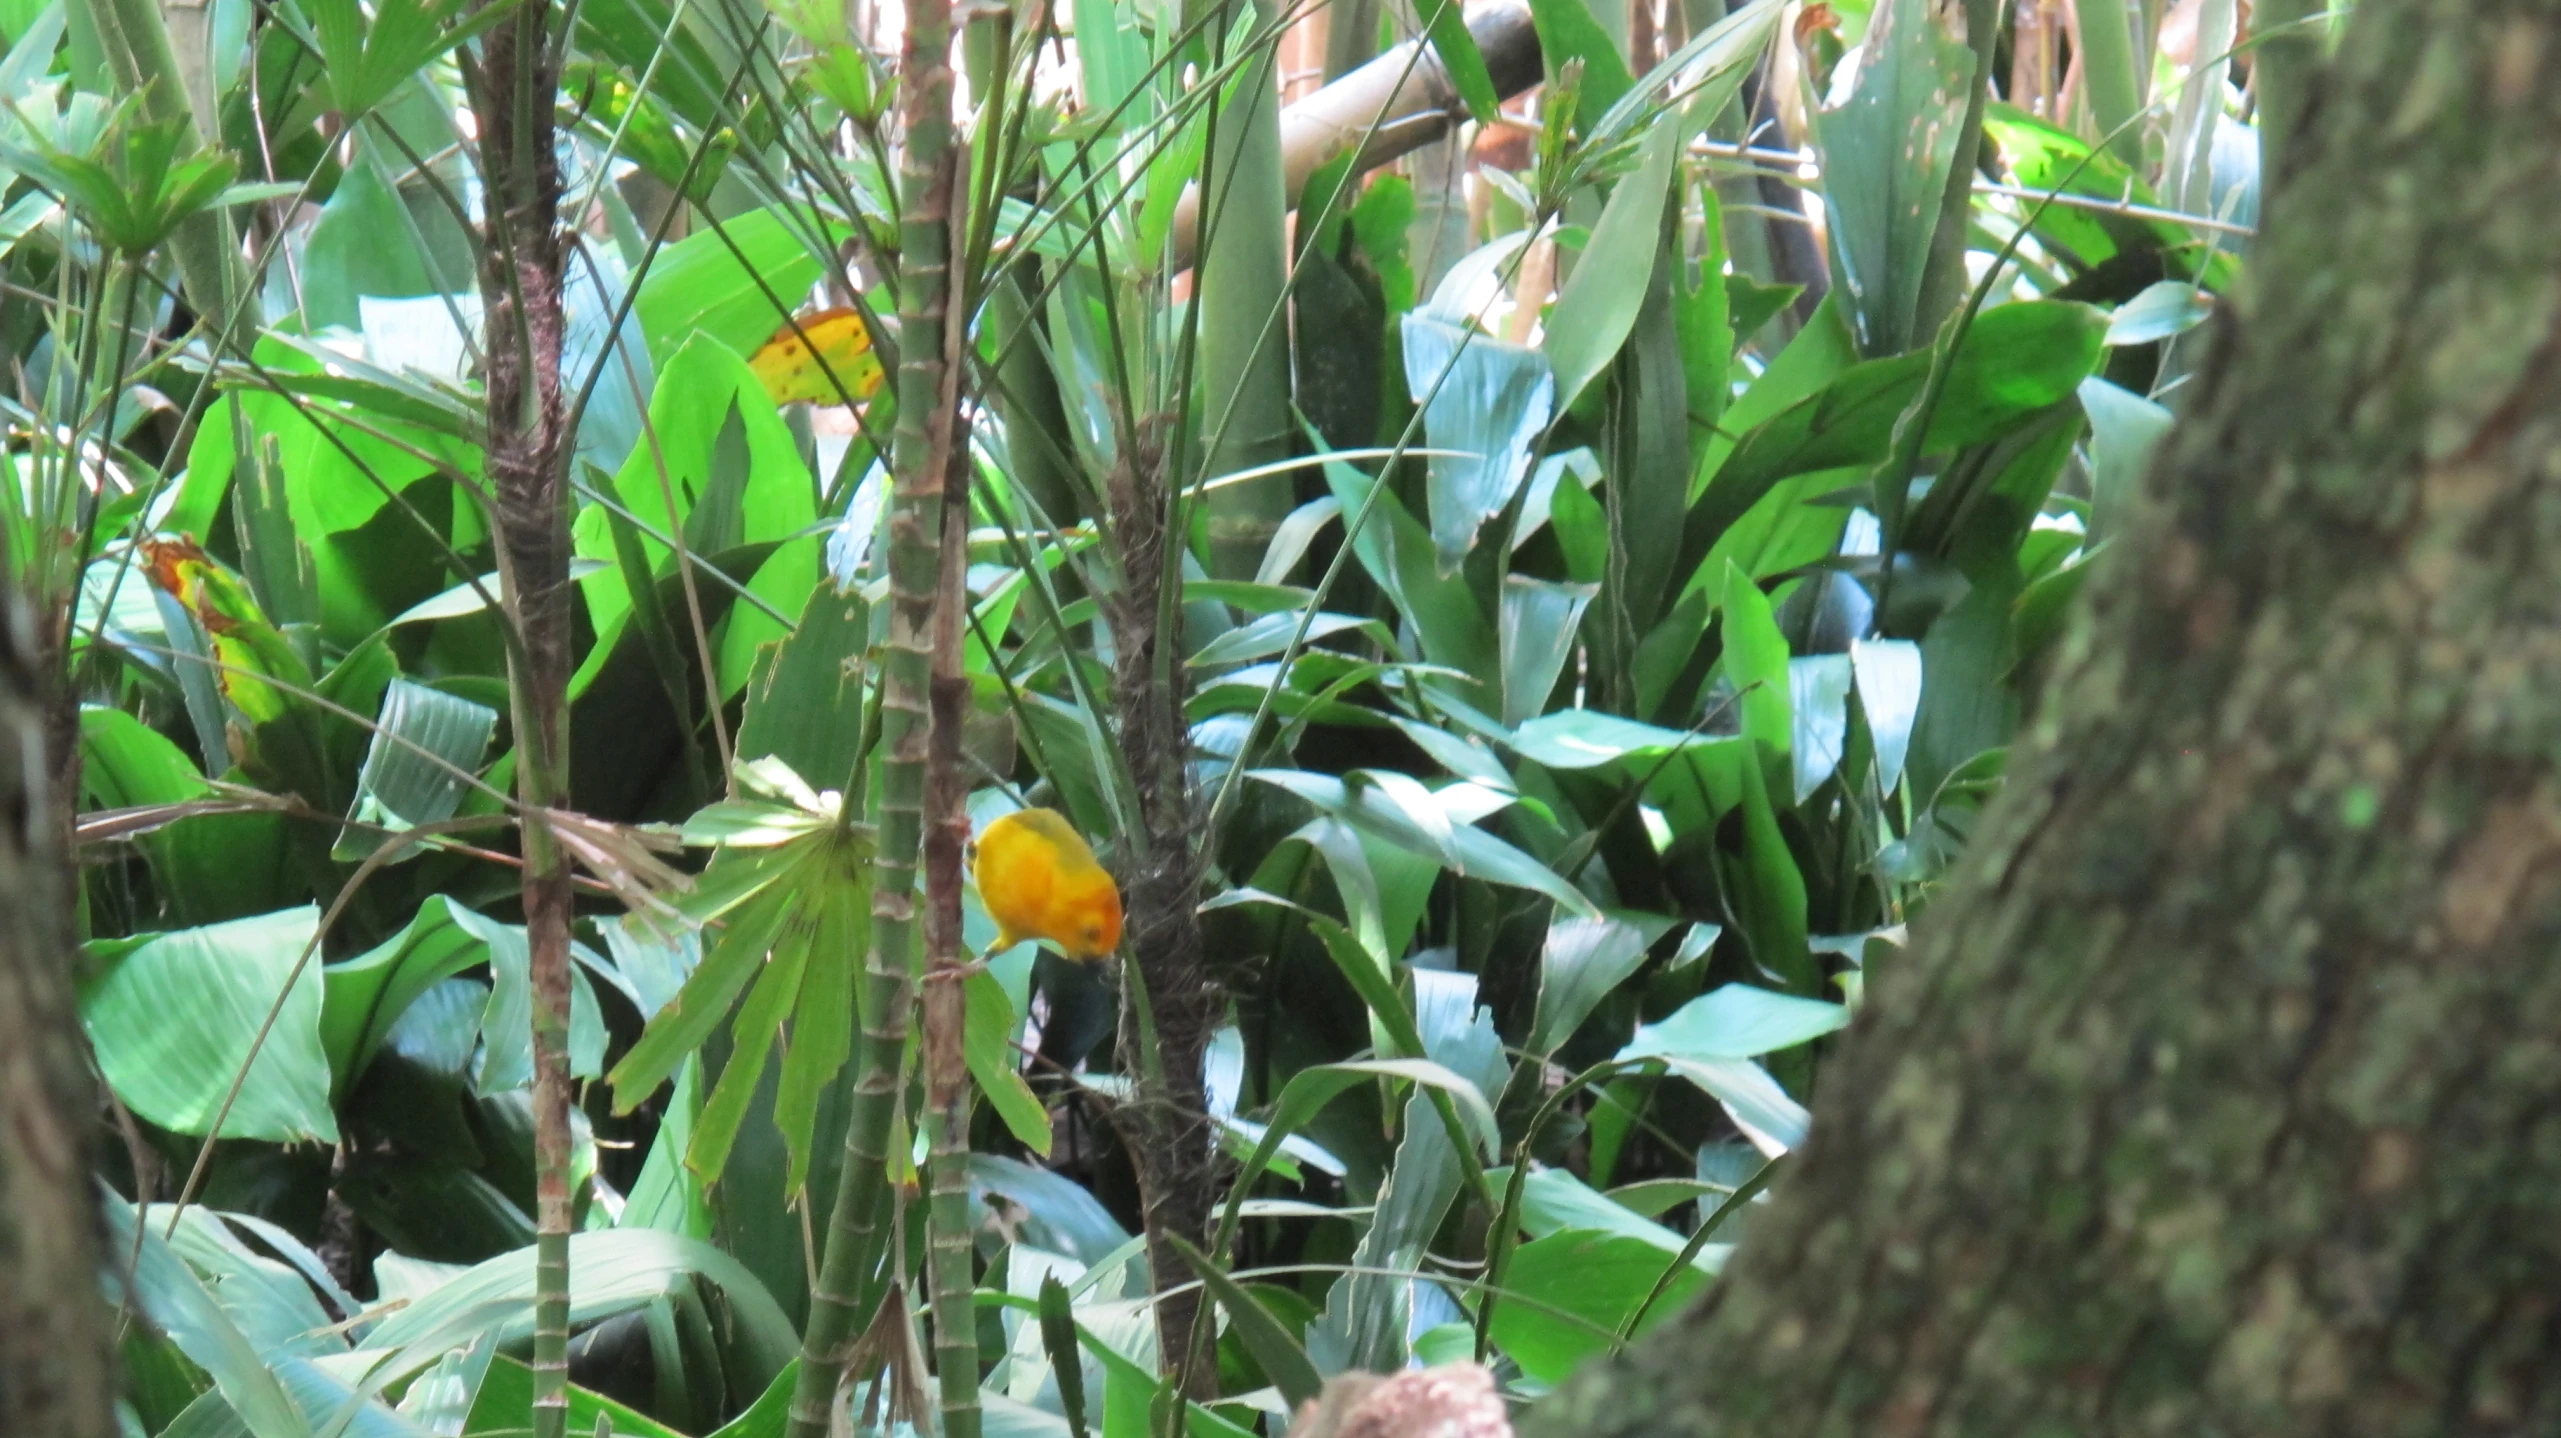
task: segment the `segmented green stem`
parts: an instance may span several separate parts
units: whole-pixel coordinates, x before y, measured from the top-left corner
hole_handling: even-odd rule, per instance
[[[788,1428],[791,1438],[821,1438],[863,1315],[859,1300],[881,1248],[877,1222],[903,1061],[915,940],[915,883],[922,837],[931,643],[943,488],[950,449],[950,366],[946,344],[953,141],[949,0],[911,0],[907,13],[901,104],[906,140],[900,162],[901,242],[899,410],[891,455],[896,484],[889,520],[890,613],[884,656],[878,787],[881,802],[861,1065],[851,1106],[843,1171],[807,1326]]]

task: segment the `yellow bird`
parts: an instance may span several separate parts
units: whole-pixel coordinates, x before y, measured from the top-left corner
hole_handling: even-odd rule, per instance
[[[1110,958],[1119,945],[1123,918],[1121,897],[1115,882],[1068,820],[1053,810],[1037,807],[1007,814],[990,823],[977,838],[972,872],[985,908],[1000,930],[990,953],[1033,939],[1049,942],[1074,961],[1096,963]]]

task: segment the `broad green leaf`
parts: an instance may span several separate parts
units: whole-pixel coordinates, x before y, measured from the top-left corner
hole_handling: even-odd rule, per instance
[[[476,774],[499,719],[494,709],[450,693],[396,677],[386,692],[359,776],[356,802],[349,816],[353,822],[396,830],[440,822],[455,815],[465,789],[464,775]],[[368,829],[351,828],[342,835],[336,856],[343,860],[362,857],[378,847],[379,838]]]
[[[1502,722],[1514,727],[1544,712],[1574,646],[1584,613],[1599,589],[1598,585],[1561,583],[1514,574],[1504,577],[1498,633],[1502,668]]]
[[[1121,107],[1140,88],[1149,60],[1144,32],[1123,22],[1122,13],[1108,0],[1073,0],[1078,61],[1085,105],[1099,117],[1120,112],[1116,125],[1125,128],[1146,118],[1143,106]]]
[[[1616,1333],[1652,1290],[1666,1265],[1662,1251],[1648,1242],[1616,1232],[1568,1228],[1516,1249],[1505,1272],[1506,1300],[1495,1309],[1491,1332],[1496,1345],[1530,1377],[1544,1383],[1560,1382],[1584,1360],[1613,1348]],[[1663,1300],[1654,1306],[1643,1333],[1679,1311],[1710,1280],[1694,1267],[1676,1276]]]
[[[529,943],[524,926],[503,924],[455,904],[448,907],[453,922],[483,945],[494,983],[482,1023],[482,1046],[473,1085],[484,1097],[529,1087],[533,1080],[530,1040],[531,994]],[[583,969],[574,963],[571,970],[569,1061],[573,1077],[594,1077],[601,1073],[606,1036],[596,997]]]
[[[1791,745],[1794,777],[1793,803],[1802,805],[1838,768],[1846,747],[1848,732],[1848,700],[1853,678],[1852,659],[1843,653],[1793,657],[1789,662],[1792,729]]]
[[[1824,159],[1826,208],[1831,218],[1831,248],[1863,352],[1871,356],[1897,355],[1927,340],[1915,331],[1918,303],[1975,76],[1975,56],[1962,34],[1962,11],[1930,5],[1926,0],[1881,0],[1870,22],[1853,91],[1843,107],[1818,112],[1814,129]]]
[[[1490,125],[1496,121],[1501,101],[1483,55],[1469,29],[1461,0],[1419,0],[1424,27],[1432,48],[1474,121]]]
[[[1555,373],[1555,407],[1570,410],[1587,385],[1609,365],[1635,325],[1664,240],[1662,219],[1685,127],[1673,113],[1657,120],[1643,145],[1639,165],[1612,193],[1549,316],[1544,348]]]
[[[1878,462],[1887,456],[1895,425],[1926,383],[1931,355],[1925,351],[1857,364],[1830,378],[1820,389],[1753,426],[1715,469],[1688,520],[1682,553],[1702,556],[1783,478]],[[1998,438],[2031,416],[2068,397],[2096,367],[2103,352],[2104,315],[2090,307],[2053,300],[1990,307],[1970,326],[1954,359],[1921,448],[1924,455],[1943,454]],[[1745,423],[1755,407],[1756,385],[1726,418],[1729,429]]]
[[[1327,461],[1324,475],[1346,518],[1355,552],[1370,577],[1395,600],[1397,610],[1420,638],[1424,659],[1470,675],[1489,676],[1500,672],[1497,633],[1463,575],[1443,575],[1435,559],[1433,535],[1406,510],[1393,491],[1345,462]]]
[[[1535,1055],[1551,1055],[1571,1037],[1598,1005],[1645,961],[1648,935],[1635,924],[1623,919],[1561,917],[1551,921],[1541,959],[1541,977],[1529,1049]]]
[[[2019,700],[2006,680],[2014,661],[2009,625],[2010,607],[2016,593],[2014,578],[2009,589],[1977,583],[1960,602],[1933,621],[1920,644],[1925,678],[1916,711],[1908,757],[1909,782],[1916,796],[1933,795],[1944,779],[1976,755],[2008,743],[2015,726]]]
[[[791,300],[806,292],[822,273],[822,263],[808,252],[800,226],[786,224],[773,209],[762,209],[724,220],[719,233],[708,229],[665,247],[640,287],[634,309],[648,338],[651,358],[660,371],[660,391],[672,381],[666,366],[697,334],[710,336],[737,355],[752,354],[783,325],[786,315],[777,311],[769,294]]]
[[[222,1398],[263,1438],[310,1438],[312,1430],[265,1361],[202,1283],[158,1233],[143,1225],[131,1205],[110,1192],[101,1200],[112,1252],[134,1254],[129,1288],[122,1278],[122,1264],[108,1270],[109,1279],[124,1289],[134,1307],[211,1378]]]
[[[776,756],[819,789],[842,788],[851,775],[862,728],[860,717],[865,678],[864,654],[869,642],[869,607],[860,596],[823,583],[813,587],[794,630],[760,666],[750,686],[735,749],[741,761]]]
[[[230,1216],[196,1205],[176,1213],[168,1205],[147,1205],[141,1217],[167,1234],[174,1216],[175,1232],[168,1237],[173,1248],[208,1285],[216,1301],[256,1348],[272,1360],[283,1356],[318,1357],[347,1352],[346,1338],[333,1330],[335,1319],[320,1303],[312,1280],[291,1264],[256,1252],[230,1226]],[[308,1261],[333,1291],[338,1286],[299,1240],[269,1224],[258,1240],[280,1244],[278,1253],[292,1253]]]
[[[2154,283],[2116,309],[2110,316],[2105,342],[2112,347],[2151,343],[2180,334],[2200,325],[2211,313],[2211,299],[2195,286],[2184,282],[2165,280]]]
[[[1909,640],[1861,639],[1852,641],[1850,655],[1860,706],[1874,742],[1880,791],[1890,794],[1901,778],[1924,683],[1921,646]]]
[[[207,1134],[243,1065],[249,1073],[221,1126],[222,1137],[334,1143],[340,1134],[330,1105],[331,1069],[320,1035],[324,985],[314,944],[320,912],[307,906],[202,928],[93,944],[79,999],[82,1020],[107,1082],[134,1113],[177,1134]],[[281,995],[283,1002],[262,1047],[255,1040]]]
[[[2172,413],[2165,407],[2094,375],[2079,386],[2078,397],[2090,424],[2092,492],[2089,532],[2092,543],[2107,536],[2123,518],[2149,463],[2153,451],[2172,426]]]
[[[707,1185],[682,1162],[703,1103],[700,1057],[690,1055],[680,1068],[640,1175],[633,1184],[616,1227],[651,1227],[702,1241],[712,1238],[714,1227]]]
[[[1725,855],[1725,888],[1738,914],[1755,959],[1766,972],[1802,991],[1813,991],[1819,978],[1806,946],[1808,897],[1805,881],[1779,827],[1766,784],[1764,764],[1745,764],[1741,768],[1742,853]]]
[[[1624,1205],[1616,1193],[1602,1194],[1563,1168],[1541,1168],[1527,1175],[1519,1217],[1520,1228],[1534,1239],[1569,1230],[1609,1232],[1638,1239],[1665,1254],[1678,1254],[1686,1245],[1685,1237]],[[1712,1275],[1720,1270],[1725,1253],[1723,1246],[1711,1246],[1691,1260],[1700,1271]],[[1509,1169],[1490,1172],[1489,1177],[1509,1182]],[[1694,1196],[1697,1185],[1687,1183],[1684,1198]]]
[[[1022,1232],[1024,1241],[1045,1249],[1073,1257],[1090,1265],[1101,1263],[1131,1239],[1087,1188],[1055,1172],[997,1155],[975,1152],[968,1159],[974,1207],[983,1193],[999,1193],[1028,1211]]]
[[[1659,1023],[1640,1025],[1634,1037],[1617,1053],[1620,1060],[1650,1057],[1709,1058],[1753,1058],[1806,1043],[1846,1026],[1850,1011],[1839,1005],[1793,996],[1747,984],[1726,984],[1691,1001]]]
[[[967,978],[965,1055],[971,1076],[1012,1135],[1042,1158],[1049,1155],[1052,1138],[1047,1112],[1025,1082],[1016,1065],[1012,1044],[1017,1020],[1011,1003],[995,975],[982,971]]]
[[[1235,1334],[1292,1407],[1313,1400],[1322,1388],[1322,1379],[1296,1336],[1243,1286],[1227,1275],[1225,1270],[1176,1234],[1168,1238],[1212,1297],[1228,1315],[1231,1332]]]
[[[1502,513],[1528,474],[1530,447],[1556,408],[1557,382],[1546,354],[1505,343],[1437,316],[1416,313],[1402,319],[1404,372],[1410,397],[1425,410],[1425,436],[1435,452],[1428,461],[1429,507],[1438,574],[1445,578],[1457,573],[1484,522]]]
[[[532,1433],[529,1420],[533,1395],[532,1371],[520,1360],[503,1354],[495,1356],[474,1397],[460,1438],[515,1438]],[[684,1438],[678,1432],[613,1399],[573,1384],[567,1394],[567,1432],[580,1438],[605,1430],[615,1438]]]
[[[751,1391],[768,1382],[793,1358],[799,1346],[791,1325],[766,1291],[737,1260],[709,1245],[667,1233],[637,1228],[583,1232],[570,1237],[570,1323],[575,1330],[706,1284],[724,1299],[728,1320],[721,1330],[725,1359]],[[529,1340],[533,1325],[534,1251],[529,1246],[480,1263],[387,1318],[366,1337],[361,1350],[384,1356],[386,1376],[395,1378],[420,1371],[444,1354],[494,1334],[503,1342]]]
[[[1321,810],[1408,851],[1443,862],[1454,873],[1541,893],[1578,914],[1595,912],[1590,900],[1535,858],[1467,821],[1448,824],[1445,831],[1418,823],[1413,814],[1390,799],[1377,784],[1355,787],[1336,777],[1291,770],[1255,770],[1246,776],[1294,792]]]
[[[1720,632],[1725,673],[1737,692],[1743,736],[1763,743],[1769,755],[1784,756],[1789,752],[1793,726],[1788,646],[1777,626],[1768,598],[1738,566],[1729,565],[1724,577]]]
[[[423,902],[411,921],[397,934],[363,954],[325,968],[325,1001],[320,1023],[321,1038],[341,1093],[364,1071],[409,1006],[438,983],[485,960],[481,939],[454,920],[457,905],[438,895]]]
[[[795,442],[754,374],[734,352],[708,338],[696,338],[665,361],[650,406],[651,442],[637,446],[613,481],[611,495],[635,519],[657,536],[684,537],[697,568],[693,580],[706,608],[724,580],[698,567],[715,554],[767,544],[778,546],[755,567],[746,587],[762,604],[740,605],[714,635],[722,693],[735,695],[751,674],[759,647],[783,638],[786,628],[769,614],[799,615],[818,582],[817,490]],[[580,693],[601,670],[632,610],[635,587],[674,575],[674,550],[657,537],[639,540],[651,572],[645,579],[630,572],[607,510],[591,504],[573,525],[579,555],[614,566],[581,584],[600,641],[571,684]],[[683,590],[669,607],[689,661],[695,658]],[[704,539],[732,539],[736,543],[696,547]]]
[[[1775,1157],[1802,1144],[1810,1121],[1806,1110],[1758,1065],[1743,1058],[1666,1058],[1669,1071],[1693,1083],[1718,1100],[1748,1139],[1767,1156]]]
[[[1731,745],[1734,741],[1711,738],[1647,724],[1598,711],[1571,708],[1544,715],[1518,727],[1510,745],[1519,756],[1553,769],[1574,770],[1596,767],[1638,754],[1655,754],[1672,749]]]
[[[1588,135],[1602,116],[1623,97],[1634,82],[1616,43],[1593,15],[1588,0],[1531,0],[1530,9],[1544,62],[1547,82],[1553,86],[1566,62],[1579,59],[1583,66],[1577,98],[1576,127]]]

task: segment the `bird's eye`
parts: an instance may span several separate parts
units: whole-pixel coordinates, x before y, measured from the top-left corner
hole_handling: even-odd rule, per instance
[[[1102,939],[1102,930],[1098,924],[1088,923],[1083,930],[1083,936],[1088,946],[1100,946]]]

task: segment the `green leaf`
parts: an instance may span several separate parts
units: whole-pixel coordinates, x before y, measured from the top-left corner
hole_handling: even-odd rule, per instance
[[[1639,755],[1652,756],[1674,748],[1734,747],[1739,741],[1690,734],[1592,710],[1572,709],[1546,715],[1519,726],[1510,743],[1518,756],[1552,769],[1575,770],[1591,768]]]
[[[310,0],[309,11],[320,54],[324,83],[334,108],[352,125],[434,59],[513,14],[511,6],[484,6],[467,14],[464,0],[435,4],[414,0],[379,0],[369,14],[354,0]]]
[[[630,515],[657,535],[683,535],[695,565],[694,584],[708,614],[714,600],[728,598],[723,579],[701,568],[706,559],[763,545],[777,546],[755,566],[745,588],[763,603],[738,607],[712,637],[723,695],[737,694],[754,669],[758,648],[785,637],[785,625],[772,616],[800,614],[820,578],[820,538],[815,534],[817,490],[796,443],[755,375],[736,353],[709,339],[696,339],[666,361],[650,402],[651,443],[637,446],[613,480],[612,494]],[[673,548],[654,537],[639,541],[650,572],[645,578],[633,572],[613,538],[610,512],[591,504],[573,524],[579,555],[615,566],[581,584],[600,641],[572,682],[572,694],[582,694],[604,667],[639,587],[674,573]],[[661,603],[688,661],[697,662],[682,587]],[[697,540],[732,538],[735,545],[697,548]],[[690,673],[683,683],[698,692],[701,677]]]
[[[1683,551],[1705,557],[1715,542],[1784,477],[1876,463],[1887,456],[1895,425],[1925,385],[1932,355],[1922,352],[1858,364],[1835,375],[1816,392],[1757,423],[1716,469],[1687,521]],[[2103,352],[2104,316],[2091,307],[2053,300],[1997,306],[1980,314],[1955,355],[1923,443],[1922,454],[1943,454],[1998,438],[2048,406],[2066,399],[2095,368]],[[1756,385],[1727,417],[1728,428],[1747,422],[1755,410]],[[1808,370],[1817,368],[1818,351],[1809,351]]]
[[[2211,312],[2211,299],[2190,283],[2166,280],[2154,283],[2120,306],[2110,316],[2106,337],[2109,346],[2127,346],[2151,343],[2186,332],[2204,322]]]
[[[1663,216],[1681,140],[1687,130],[1676,113],[1667,113],[1656,121],[1643,146],[1638,168],[1614,188],[1584,250],[1549,314],[1544,348],[1555,375],[1555,407],[1569,410],[1587,387],[1613,360],[1635,325],[1663,244]],[[1410,334],[1407,364],[1413,364]]]
[[[1375,782],[1354,789],[1339,778],[1293,770],[1255,770],[1246,776],[1291,791],[1320,809],[1407,851],[1437,860],[1454,873],[1542,893],[1575,913],[1596,913],[1591,901],[1542,862],[1469,822],[1452,822],[1439,796],[1459,797],[1440,790],[1431,808],[1419,820],[1416,811],[1399,804]]]
[[[1810,1120],[1806,1110],[1757,1064],[1744,1058],[1666,1058],[1666,1069],[1698,1086],[1717,1100],[1749,1140],[1767,1156],[1775,1157],[1803,1144]]]
[[[1028,1244],[1077,1259],[1089,1265],[1101,1264],[1130,1240],[1105,1207],[1083,1186],[1059,1173],[998,1155],[974,1152],[968,1159],[974,1209],[981,1191],[1001,1194],[1028,1211],[1022,1237]]]
[[[1847,1026],[1851,1015],[1844,1006],[1784,994],[1747,984],[1726,984],[1685,1004],[1660,1023],[1640,1025],[1632,1039],[1616,1055],[1621,1060],[1651,1057],[1709,1058],[1753,1058],[1806,1043]]]
[[[357,797],[349,816],[352,822],[398,829],[441,822],[457,812],[465,787],[463,775],[476,774],[498,723],[498,713],[488,706],[397,677],[386,690],[358,780]],[[335,857],[343,861],[365,857],[380,841],[372,832],[351,828],[341,836]]]
[[[310,1438],[311,1430],[263,1358],[181,1258],[140,1219],[131,1205],[109,1192],[101,1201],[112,1253],[135,1255],[128,1297],[154,1328],[167,1335],[187,1358],[211,1377],[220,1396],[263,1438]],[[107,1269],[108,1280],[121,1286],[121,1264]]]
[[[1480,125],[1491,124],[1498,118],[1500,99],[1485,60],[1468,26],[1461,0],[1421,0],[1425,8],[1424,25],[1431,46],[1473,119]]]
[[[1514,574],[1504,577],[1498,633],[1502,670],[1502,722],[1510,727],[1543,713],[1575,645],[1585,611],[1599,590],[1598,585],[1561,583]]]
[[[712,1184],[720,1177],[786,1016],[797,997],[813,945],[814,923],[801,912],[792,912],[776,931],[762,968],[732,1022],[733,1047],[699,1119],[685,1158],[688,1167]],[[805,1177],[805,1156],[793,1165]]]
[[[708,949],[676,998],[652,1017],[642,1036],[606,1076],[614,1091],[614,1112],[629,1113],[658,1088],[685,1058],[697,1052],[755,976],[791,908],[790,890],[760,896],[729,913],[718,938]]]
[[[751,683],[735,750],[741,762],[776,756],[820,789],[842,787],[852,773],[863,726],[859,722],[866,671],[863,657],[869,641],[869,607],[858,593],[839,592],[832,584],[814,585],[792,633],[773,652]]]
[[[1576,127],[1588,135],[1603,115],[1625,95],[1634,82],[1615,42],[1592,14],[1587,0],[1531,0],[1530,9],[1549,85],[1554,85],[1567,61],[1580,60],[1583,66],[1577,98]]]
[[[1802,992],[1813,992],[1820,978],[1807,948],[1807,889],[1781,830],[1766,785],[1764,764],[1741,765],[1742,853],[1719,852],[1727,893],[1739,912],[1740,926],[1751,945],[1755,961],[1769,973]]]
[[[1424,407],[1426,437],[1435,452],[1428,461],[1428,496],[1438,575],[1446,578],[1457,573],[1485,520],[1501,514],[1528,475],[1530,448],[1556,408],[1557,384],[1546,355],[1494,339],[1435,315],[1415,313],[1402,317],[1403,359],[1409,396]]]
[[[1979,583],[1930,625],[1920,645],[1925,679],[1917,706],[1908,758],[1909,782],[1916,796],[1933,795],[1943,780],[1976,755],[2007,744],[2015,728],[2018,699],[2007,679],[2014,662],[2009,626],[2010,606],[2017,592],[2015,577],[2007,587]]]
[[[1060,1404],[1073,1438],[1087,1438],[1083,1374],[1069,1292],[1053,1272],[1043,1276],[1038,1299],[1038,1320],[1042,1343],[1059,1390]]]
[[[1788,667],[1792,721],[1791,748],[1794,775],[1793,804],[1801,805],[1836,771],[1845,752],[1848,734],[1848,701],[1853,674],[1851,657],[1841,654],[1822,654],[1791,658]]]
[[[250,1072],[221,1127],[223,1137],[336,1143],[339,1132],[330,1104],[331,1068],[319,1034],[324,984],[314,948],[319,912],[306,907],[195,929],[92,944],[90,969],[80,985],[80,1014],[107,1082],[134,1113],[177,1134],[206,1135],[244,1063]],[[285,1001],[251,1064],[252,1048],[280,994]]]
[[[724,1300],[727,1321],[719,1327],[723,1366],[746,1392],[759,1390],[797,1354],[797,1337],[779,1307],[741,1263],[711,1245],[648,1229],[614,1229],[573,1234],[570,1239],[570,1323],[575,1330],[708,1285]],[[387,1380],[423,1370],[445,1353],[491,1337],[502,1343],[528,1341],[533,1328],[534,1252],[529,1246],[478,1264],[388,1317],[367,1336],[362,1351],[382,1355]]]
[[[456,906],[444,896],[428,898],[401,932],[365,953],[329,967],[324,971],[325,999],[319,1030],[341,1093],[361,1076],[409,1006],[438,983],[485,960],[485,945],[455,920]]]
[[[1767,754],[1783,756],[1789,752],[1793,729],[1788,648],[1766,596],[1748,575],[1729,562],[1724,578],[1720,633],[1725,673],[1737,691],[1743,735],[1766,746]]]
[[[969,1071],[992,1107],[1015,1138],[1043,1158],[1048,1156],[1053,1138],[1047,1112],[1021,1076],[1014,1059],[1013,1040],[1017,1020],[1010,1001],[995,976],[982,970],[966,980],[966,1031],[964,1049]]]
[[[1636,924],[1617,918],[1558,918],[1550,923],[1541,959],[1541,977],[1529,1049],[1535,1055],[1550,1055],[1563,1045],[1610,993],[1645,961],[1649,937]]]
[[[1850,654],[1860,705],[1873,739],[1880,791],[1891,794],[1902,775],[1924,682],[1921,646],[1908,640],[1859,640],[1852,641]]]
[[[2122,519],[2157,445],[2170,429],[2173,417],[2167,408],[2094,375],[2080,384],[2077,395],[2090,423],[2092,497],[2088,531],[2092,544],[2105,537]]]
[[[1241,1285],[1214,1262],[1178,1235],[1168,1234],[1168,1240],[1219,1306],[1227,1313],[1232,1331],[1292,1408],[1317,1398],[1324,1382],[1297,1337]]]
[[[1831,219],[1831,245],[1839,277],[1848,293],[1860,349],[1870,356],[1898,355],[1927,338],[1914,333],[1920,292],[1964,120],[1968,96],[1976,82],[1974,53],[1959,34],[1962,11],[1933,6],[1926,0],[1882,0],[1870,23],[1853,92],[1842,108],[1818,112],[1815,128],[1825,167],[1824,197]]]
[[[668,362],[697,335],[707,335],[738,355],[751,355],[782,326],[786,317],[769,294],[789,304],[807,291],[823,272],[821,261],[808,250],[803,227],[787,224],[776,209],[757,209],[723,221],[718,231],[708,229],[665,247],[640,287],[634,310],[648,338],[651,361],[660,369],[659,391],[669,387]]]
[[[493,1359],[475,1395],[462,1430],[462,1438],[511,1438],[531,1434],[533,1383],[531,1369],[515,1358],[500,1353]],[[567,1393],[567,1432],[577,1438],[598,1433],[600,1424],[615,1438],[684,1438],[678,1432],[613,1399],[572,1384]]]
[[[1255,1179],[1268,1167],[1286,1137],[1301,1130],[1328,1102],[1348,1089],[1383,1078],[1408,1081],[1449,1095],[1470,1138],[1489,1155],[1500,1151],[1500,1135],[1494,1116],[1479,1087],[1441,1064],[1421,1059],[1351,1060],[1311,1066],[1292,1076],[1275,1105],[1263,1138],[1240,1168],[1231,1189],[1230,1220]],[[1233,1228],[1223,1219],[1221,1249]]]
[[[1527,1243],[1514,1252],[1505,1273],[1508,1300],[1496,1308],[1492,1323],[1493,1341],[1530,1377],[1546,1384],[1560,1381],[1584,1360],[1612,1348],[1617,1331],[1647,1297],[1666,1265],[1659,1247],[1617,1232],[1570,1229]],[[1674,1277],[1670,1289],[1649,1315],[1643,1333],[1681,1309],[1710,1280],[1693,1266]]]
[[[640,1175],[633,1183],[616,1227],[649,1227],[703,1241],[713,1237],[714,1225],[707,1185],[682,1162],[702,1106],[701,1062],[698,1056],[689,1056],[680,1067]]]

